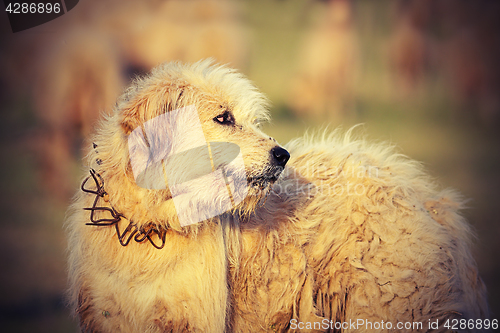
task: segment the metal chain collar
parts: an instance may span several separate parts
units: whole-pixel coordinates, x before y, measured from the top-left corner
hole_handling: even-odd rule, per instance
[[[125,231],[121,232],[118,225],[122,218],[128,220],[123,214],[117,212],[110,203],[110,208],[98,206],[99,199],[102,198],[108,203],[108,193],[104,190],[104,181],[101,175],[93,169],[90,169],[90,175],[83,182],[80,189],[84,192],[94,194],[95,198],[92,207],[83,209],[91,211],[90,218],[91,223],[86,223],[86,225],[95,226],[115,226],[116,233],[119,241],[122,246],[127,246],[133,238],[138,243],[142,243],[147,239],[155,248],[160,249],[164,248],[166,237],[166,228],[159,228],[151,222],[139,228],[131,219]],[[92,190],[84,187],[90,178],[93,178],[96,186],[96,190]],[[112,218],[96,218],[96,212],[109,212]],[[161,245],[157,245],[152,238],[154,234],[161,241]]]

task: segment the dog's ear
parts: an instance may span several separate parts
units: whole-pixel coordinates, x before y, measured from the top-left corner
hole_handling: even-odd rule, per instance
[[[169,92],[166,87],[162,87],[154,89],[156,87],[149,87],[149,89],[145,89],[142,91],[134,98],[128,102],[122,113],[123,117],[121,123],[122,128],[126,134],[130,134],[133,130],[142,125],[147,121],[165,112],[164,104],[168,103],[169,97],[168,98]]]
[[[156,86],[139,93],[141,94],[129,102],[122,112],[123,117],[121,122],[121,126],[124,132],[128,135],[136,128],[143,125],[147,121],[156,117],[164,113],[184,106],[183,97],[186,86],[165,85],[161,87]]]
[[[121,123],[122,130],[128,135],[135,129],[140,126],[144,123],[145,116],[147,104],[145,100],[141,99],[140,100],[136,100],[129,104],[123,111],[122,115],[123,117]]]

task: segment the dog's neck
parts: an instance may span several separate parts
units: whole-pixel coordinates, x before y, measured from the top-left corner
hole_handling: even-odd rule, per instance
[[[155,248],[160,249],[164,247],[165,243],[167,228],[158,226],[151,222],[141,226],[139,226],[119,212],[109,203],[109,196],[104,187],[104,178],[94,170],[90,168],[90,175],[82,183],[81,188],[83,192],[95,195],[92,207],[83,208],[90,211],[90,221],[85,225],[107,227],[114,226],[121,246],[127,246],[132,239],[139,243],[149,241]],[[126,220],[130,222],[123,232],[120,230],[119,223],[122,220]],[[88,188],[87,184],[91,177],[95,184],[95,190]],[[99,204],[101,200],[105,201],[109,207],[105,207]]]

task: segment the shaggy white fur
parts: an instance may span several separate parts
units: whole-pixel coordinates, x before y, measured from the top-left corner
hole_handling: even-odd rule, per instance
[[[159,67],[149,76],[134,83],[119,101],[112,115],[102,121],[93,139],[97,146],[88,153],[88,164],[102,176],[105,195],[99,198],[98,206],[112,208],[123,215],[118,225],[122,233],[131,221],[143,232],[151,227],[165,231],[165,247],[156,250],[146,238],[121,247],[114,226],[88,226],[90,212],[81,208],[91,207],[95,196],[87,193],[78,193],[68,215],[70,298],[83,332],[216,332],[430,331],[438,320],[437,332],[447,330],[444,325],[448,319],[482,319],[488,316],[484,287],[470,252],[471,234],[468,224],[458,212],[463,202],[451,191],[438,191],[417,163],[395,153],[393,149],[334,133],[319,139],[307,138],[288,144],[291,158],[279,179],[275,178],[281,169],[276,167],[272,151],[278,144],[258,130],[257,123],[267,118],[266,100],[251,83],[233,70],[204,61],[190,66],[172,62]],[[129,134],[160,114],[192,105],[197,108],[206,142],[233,142],[240,147],[250,187],[247,198],[231,211],[197,224],[180,227],[170,189],[154,190],[139,187],[134,180],[127,144]],[[216,196],[192,206],[193,210],[206,211],[221,200]],[[422,323],[418,326],[398,328],[397,323]],[[223,114],[232,116],[232,122],[218,122]],[[110,213],[100,212],[96,217],[107,218]],[[366,326],[351,326],[363,320]],[[206,183],[207,190],[215,185]]]
[[[395,153],[394,149],[351,139],[351,132],[342,137],[338,132],[318,140],[312,138],[293,141],[288,146],[291,156],[284,177],[274,188],[263,207],[241,221],[242,239],[242,250],[238,264],[234,269],[235,332],[282,331],[304,328],[296,331],[342,331],[346,332],[431,331],[430,323],[440,322],[438,331],[449,331],[445,326],[447,319],[485,319],[488,315],[484,285],[479,277],[470,251],[471,231],[465,220],[458,212],[463,203],[452,190],[438,192],[417,163]],[[410,329],[396,329],[398,324],[414,323]],[[360,325],[346,325],[353,322]]]

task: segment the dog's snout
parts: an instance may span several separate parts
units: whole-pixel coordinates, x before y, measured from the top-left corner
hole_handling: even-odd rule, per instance
[[[279,166],[284,167],[288,161],[290,157],[290,155],[287,150],[283,149],[285,148],[279,147],[278,146],[271,149],[272,154],[276,162]]]

